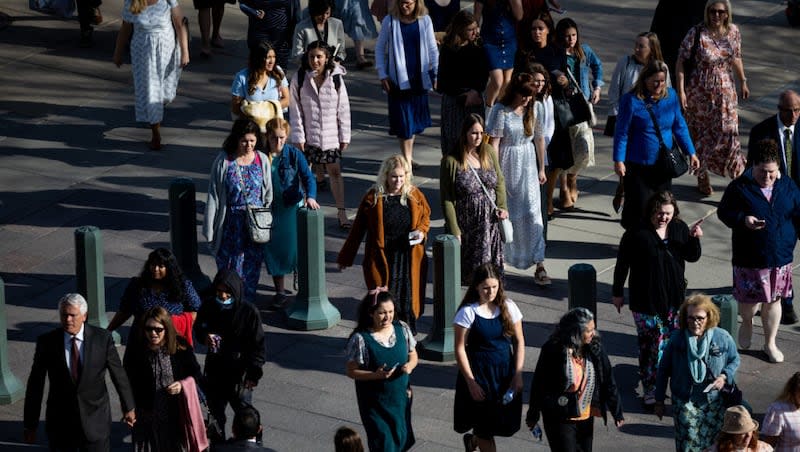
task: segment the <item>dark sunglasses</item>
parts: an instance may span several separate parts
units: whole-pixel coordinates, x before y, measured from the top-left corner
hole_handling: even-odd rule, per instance
[[[166,328],[160,327],[154,327],[146,326],[145,329],[146,332],[154,332],[158,334],[160,334],[165,331],[163,330]]]

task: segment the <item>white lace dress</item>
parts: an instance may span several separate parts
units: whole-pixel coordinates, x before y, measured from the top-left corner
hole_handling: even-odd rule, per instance
[[[543,221],[541,211],[540,186],[538,178],[538,167],[533,138],[543,133],[541,120],[534,123],[534,136],[525,136],[523,118],[504,105],[496,102],[487,119],[487,132],[491,137],[500,138],[499,150],[500,166],[505,178],[509,216],[514,228],[514,236],[513,243],[504,245],[505,262],[519,269],[526,269],[537,263],[545,261],[545,243],[543,233]]]
[[[171,18],[171,9],[178,6],[177,0],[159,0],[138,14],[131,14],[130,9],[130,0],[125,0],[122,15],[123,20],[133,24],[133,34],[130,47],[135,96],[135,109],[136,121],[154,124],[162,122],[164,106],[175,98],[181,72],[180,61],[180,47],[176,42],[176,38]]]

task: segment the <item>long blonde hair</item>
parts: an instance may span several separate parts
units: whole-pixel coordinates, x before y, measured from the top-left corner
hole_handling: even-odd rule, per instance
[[[411,168],[406,159],[400,153],[386,158],[382,163],[378,173],[376,183],[373,188],[376,194],[375,203],[378,197],[386,195],[386,186],[389,173],[398,168],[402,168],[405,173],[405,177],[404,184],[401,190],[401,196],[400,201],[401,205],[406,206],[409,193],[412,191],[413,187],[411,183]]]

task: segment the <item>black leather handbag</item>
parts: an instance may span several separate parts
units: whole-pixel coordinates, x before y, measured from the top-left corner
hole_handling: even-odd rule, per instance
[[[655,115],[652,110],[651,104],[646,104],[646,108],[652,119],[659,143],[658,157],[654,165],[657,172],[663,176],[670,179],[679,177],[686,173],[689,167],[686,157],[680,148],[674,142],[672,148],[668,148],[665,144],[657,121]]]

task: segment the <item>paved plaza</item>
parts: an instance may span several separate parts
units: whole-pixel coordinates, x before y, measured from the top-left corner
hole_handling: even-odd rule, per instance
[[[87,224],[101,228],[104,243],[106,303],[112,313],[130,277],[138,274],[150,249],[169,245],[168,186],[175,177],[190,177],[197,185],[198,235],[211,163],[230,127],[230,86],[233,74],[246,65],[246,19],[234,5],[227,5],[223,26],[226,47],[208,59],[200,59],[196,14],[187,0],[182,3],[193,33],[191,62],[182,75],[177,100],[167,107],[162,130],[164,151],[148,151],[149,130],[134,122],[131,65],[115,68],[111,60],[123,0],[105,0],[102,10],[105,21],[94,30],[95,48],[78,48],[78,23],[30,11],[26,0],[3,0],[0,6],[0,272],[5,284],[10,369],[23,384],[29,373],[36,337],[59,323],[55,303],[62,294],[75,290],[74,229]],[[619,315],[610,302],[613,267],[622,230],[610,205],[617,179],[612,170],[610,139],[601,135],[607,105],[604,88],[595,134],[597,163],[579,178],[579,210],[558,214],[550,224],[546,264],[554,284],[544,290],[533,285],[532,272],[508,268],[507,293],[521,307],[526,341],[525,400],[539,351],[557,319],[567,310],[567,269],[577,262],[589,263],[597,269],[598,324],[623,395],[626,423],[621,431],[595,422],[595,450],[672,450],[672,420],[643,413],[637,394],[637,344],[632,318],[627,308]],[[326,215],[326,276],[328,296],[341,313],[343,321],[328,330],[305,332],[288,329],[283,314],[262,310],[267,333],[268,360],[254,398],[265,426],[265,444],[276,451],[331,451],[334,431],[347,424],[362,433],[352,381],[344,375],[344,345],[355,324],[355,308],[365,289],[359,265],[339,272],[334,261],[346,235],[338,227],[330,191],[318,196]],[[749,127],[775,111],[779,92],[787,88],[800,89],[799,30],[788,28],[780,0],[736,0],[732,10],[742,32],[744,61],[752,98],[740,103],[742,142],[746,145]],[[346,81],[351,100],[353,136],[343,164],[348,209],[352,216],[364,191],[373,183],[381,160],[398,150],[397,141],[387,135],[386,104],[374,70],[360,71],[348,63]],[[561,0],[569,15],[581,26],[582,38],[602,58],[607,81],[618,58],[631,52],[635,34],[648,29],[656,0]],[[676,180],[675,191],[686,223],[705,217],[702,259],[686,266],[690,289],[716,294],[731,292],[730,232],[715,215],[725,181],[713,176],[716,193],[701,199],[690,176]],[[451,429],[456,364],[422,361],[410,379],[414,387],[413,424],[417,440],[414,451],[462,451],[461,437]],[[761,351],[760,328],[756,328],[752,351],[743,352],[737,381],[760,418],[787,378],[800,367],[800,326],[782,326],[777,340],[787,362],[769,365]],[[438,192],[439,158],[438,97],[430,97],[435,125],[418,138],[414,156],[423,166],[414,176],[432,206],[432,237],[444,231]],[[46,450],[21,444],[23,401],[0,407],[0,450]],[[546,443],[535,442],[525,428],[511,438],[498,438],[499,450],[546,450]],[[419,326],[421,340],[431,330],[433,286],[429,283],[427,305]],[[114,423],[114,450],[128,450],[130,437],[123,423]],[[256,304],[263,310],[272,294],[271,277],[263,272]],[[211,277],[216,268],[205,244],[200,244],[200,268]],[[45,439],[43,422],[37,436]]]

